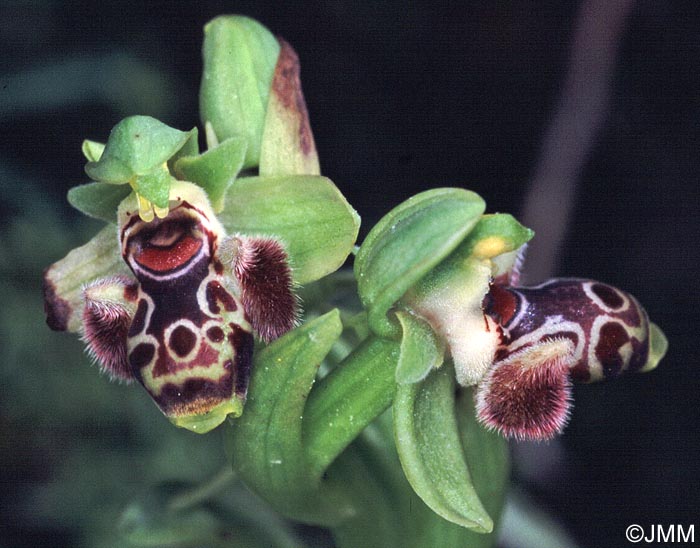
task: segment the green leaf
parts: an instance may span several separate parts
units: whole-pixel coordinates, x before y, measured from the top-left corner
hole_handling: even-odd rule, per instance
[[[396,315],[402,327],[401,351],[395,374],[396,382],[400,384],[409,384],[418,382],[425,378],[431,370],[440,367],[443,363],[445,348],[432,329],[429,324],[409,312],[397,310]]]
[[[90,162],[98,162],[105,148],[105,144],[98,142],[85,139],[82,144],[82,152],[85,158]]]
[[[236,178],[243,164],[247,144],[243,138],[229,138],[198,156],[189,156],[180,158],[174,165],[174,171],[178,178],[195,183],[205,189],[215,211],[222,211],[224,204],[224,198],[227,190]]]
[[[304,420],[304,438],[310,467],[314,476],[320,477],[337,456],[359,435],[362,430],[391,405],[395,390],[394,378],[399,352],[399,343],[370,336],[325,377],[319,381],[309,397]]]
[[[455,410],[455,388],[454,373],[450,367],[444,367],[430,374],[423,382],[398,386],[393,408],[396,444],[403,469],[409,482],[415,491],[431,509],[446,520],[478,532],[490,532],[493,528],[493,522],[484,508],[475,489],[460,438]]]
[[[310,475],[302,442],[302,421],[306,399],[313,384],[318,367],[342,331],[342,327],[337,309],[325,314],[288,333],[256,354],[246,408],[242,416],[232,422],[230,448],[232,452],[234,468],[248,486],[286,516],[307,521],[337,521],[348,510],[339,506],[327,505],[318,494],[319,485]]]
[[[368,310],[370,327],[378,334],[385,337],[398,338],[401,330],[386,317],[387,312],[405,292],[457,247],[474,226],[485,209],[485,202],[476,193],[456,188],[440,188],[421,193],[404,202],[380,220],[370,232],[360,248],[355,261],[355,272],[358,282],[358,290],[363,303]]]
[[[117,207],[128,195],[131,191],[131,187],[104,183],[96,182],[77,186],[70,189],[67,196],[68,202],[74,207],[86,215],[111,223],[116,223],[117,219]]]
[[[146,116],[131,116],[116,124],[111,132],[103,153],[98,161],[91,161],[86,164],[85,171],[93,180],[113,184],[124,184],[137,175],[145,175],[151,172],[157,167],[163,165],[187,143],[194,131],[184,132],[172,128],[153,118]]]
[[[200,111],[203,124],[210,122],[217,137],[221,141],[231,137],[244,138],[248,144],[243,168],[255,167],[259,163],[261,143],[273,74],[280,49],[279,44],[270,31],[256,21],[242,16],[228,15],[218,17],[209,22],[204,29],[203,59],[204,63],[200,95]]]
[[[259,167],[259,175],[264,176],[299,174],[320,175],[320,170],[318,157],[301,87],[299,62],[298,57],[291,46],[283,40],[280,41],[281,48],[274,73],[262,137]]]
[[[108,225],[83,246],[74,249],[63,258],[49,267],[44,274],[44,294],[47,323],[55,330],[79,331],[82,321],[82,286],[98,278],[119,274],[129,275],[130,271],[121,257],[115,225]]]
[[[225,206],[219,218],[229,233],[273,236],[283,243],[289,256],[296,282],[302,284],[316,280],[338,269],[352,250],[359,228],[359,217],[334,184],[326,177],[297,175],[278,177],[254,177],[237,179],[226,194]]]

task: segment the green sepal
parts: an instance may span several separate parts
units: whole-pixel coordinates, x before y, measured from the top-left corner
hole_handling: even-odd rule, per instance
[[[200,94],[200,112],[203,125],[210,122],[214,132],[220,141],[233,137],[245,139],[248,144],[243,168],[250,168],[258,165],[263,131],[273,75],[280,49],[279,43],[269,30],[253,19],[234,15],[218,16],[204,26],[203,59],[204,63]]]
[[[342,331],[338,309],[334,310],[309,322],[279,338],[256,355],[245,411],[239,419],[231,421],[230,435],[234,469],[248,486],[270,503],[276,510],[287,516],[304,521],[331,523],[341,520],[348,510],[340,504],[330,504],[319,495],[319,482],[310,475],[302,440],[302,423],[306,399],[313,384],[319,365]]]
[[[294,175],[292,176],[238,178],[226,194],[225,206],[219,217],[228,233],[269,236],[279,239],[284,245],[289,256],[295,282],[302,284],[316,280],[338,269],[352,250],[358,234],[360,221],[359,217],[330,179],[318,176]]]
[[[67,197],[68,201],[72,206],[86,215],[98,219],[111,223],[117,223],[117,210],[118,206],[128,195],[131,191],[130,186],[117,185],[113,185],[106,183],[94,182],[71,188],[68,192]]]
[[[406,311],[400,310],[395,313],[402,327],[401,350],[395,374],[396,382],[400,384],[409,384],[418,382],[424,379],[432,369],[436,369],[442,365],[444,359],[445,347],[444,343],[438,338],[429,324],[418,317]]]
[[[194,133],[194,131],[184,132],[172,128],[153,118],[146,116],[131,116],[119,122],[112,130],[104,150],[98,161],[91,161],[86,164],[85,171],[95,181],[113,184],[122,184],[132,181],[135,176],[149,175],[158,167],[163,165],[183,147]]]
[[[50,266],[44,274],[44,296],[47,321],[52,329],[61,331],[78,332],[82,324],[82,312],[83,308],[82,293],[83,286],[96,279],[119,274],[130,275],[130,271],[121,257],[115,225],[108,225],[83,246],[74,249],[63,258]]]
[[[90,162],[97,162],[102,155],[106,144],[86,139],[85,139],[82,144],[81,150],[85,158]]]
[[[236,178],[242,167],[245,156],[247,141],[241,138],[232,137],[211,148],[200,155],[194,156],[183,156],[174,163],[174,173],[179,179],[192,182],[202,187],[206,191],[215,212],[219,212],[223,209],[225,193]]]
[[[451,367],[444,367],[431,373],[423,382],[411,384],[398,385],[393,410],[396,445],[405,475],[415,491],[431,509],[446,520],[473,530],[487,533],[493,531],[493,521],[484,508],[475,488],[460,437],[455,409],[455,377]]]
[[[454,250],[475,225],[485,208],[485,202],[476,194],[466,190],[454,188],[439,188],[418,194],[392,210],[371,230],[357,254],[354,267],[361,299],[368,311],[368,320],[371,328],[381,336],[395,338],[400,337],[400,328],[387,317],[387,312],[402,295]]]

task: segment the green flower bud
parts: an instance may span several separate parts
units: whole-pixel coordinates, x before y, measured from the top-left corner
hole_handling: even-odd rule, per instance
[[[533,232],[521,225],[512,216],[505,214],[483,215],[472,231],[449,257],[420,280],[401,300],[404,305],[425,319],[447,343],[453,359],[458,382],[464,386],[476,385],[492,363],[500,338],[495,322],[483,313],[482,304],[493,278],[506,274],[513,266],[516,251],[532,237]]]
[[[200,92],[200,110],[203,124],[207,127],[209,145],[232,138],[241,141],[245,147],[244,169],[259,167],[260,176],[294,175],[320,175],[319,163],[300,82],[299,60],[292,47],[282,39],[278,40],[264,27],[254,20],[240,16],[220,16],[205,25],[205,38],[203,50],[204,69]]]
[[[203,61],[204,65],[200,93],[200,113],[203,124],[210,123],[218,140],[222,141],[231,137],[244,138],[248,143],[244,164],[245,168],[256,167],[259,162],[263,130],[273,76],[280,50],[279,42],[266,28],[256,21],[243,16],[220,16],[209,22],[204,29]]]

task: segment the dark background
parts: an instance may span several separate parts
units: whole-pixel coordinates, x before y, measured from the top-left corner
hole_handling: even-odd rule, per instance
[[[363,218],[363,235],[387,210],[417,192],[438,186],[463,186],[484,196],[490,211],[520,213],[565,81],[579,3],[355,3],[338,0],[330,2],[279,3],[273,2],[3,2],[0,6],[0,213],[0,264],[3,280],[0,343],[3,355],[0,400],[0,544],[11,546],[73,546],[85,537],[82,513],[95,512],[98,525],[108,530],[111,517],[154,469],[168,477],[167,458],[196,458],[202,476],[216,465],[200,457],[218,450],[218,444],[178,436],[166,452],[157,429],[167,427],[136,390],[108,384],[86,362],[74,337],[49,333],[41,317],[40,270],[89,237],[98,225],[82,219],[65,203],[65,191],[86,180],[80,146],[84,137],[104,141],[111,127],[127,114],[151,114],[184,131],[199,123],[197,111],[202,25],[216,14],[249,14],[292,43],[301,58],[303,86],[324,174],[334,181]],[[630,523],[700,525],[700,471],[698,421],[699,234],[700,9],[663,1],[634,3],[621,35],[605,119],[578,173],[574,205],[555,272],[559,275],[590,277],[617,285],[636,295],[669,338],[670,352],[655,372],[591,386],[576,386],[572,422],[557,443],[515,447],[515,484],[551,513],[583,547],[624,547],[624,530]],[[199,444],[197,456],[182,454],[181,442]],[[155,423],[135,429],[124,416]],[[86,400],[97,410],[85,417]]]

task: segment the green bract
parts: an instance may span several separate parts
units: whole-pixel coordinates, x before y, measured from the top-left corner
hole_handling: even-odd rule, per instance
[[[447,520],[479,532],[492,532],[493,522],[483,507],[474,487],[460,438],[455,411],[455,387],[454,376],[448,367],[432,373],[424,382],[399,386],[393,408],[395,433],[398,452],[407,478],[417,493],[430,508]]]

